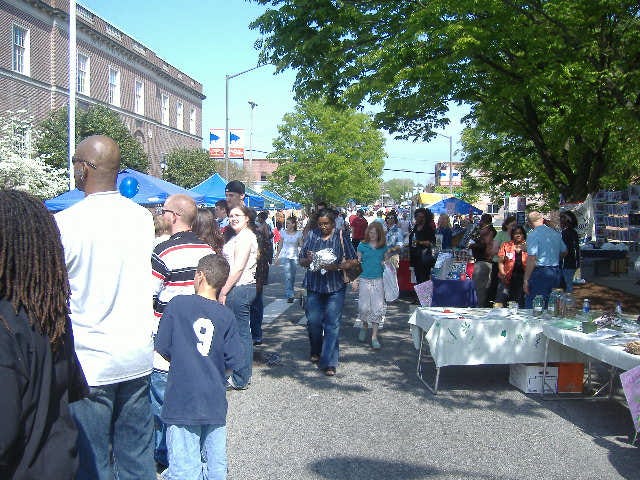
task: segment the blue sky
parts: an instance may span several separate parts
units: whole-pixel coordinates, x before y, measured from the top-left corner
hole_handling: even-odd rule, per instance
[[[149,48],[166,61],[202,83],[206,98],[203,104],[203,138],[208,141],[209,128],[225,128],[225,76],[238,73],[257,65],[258,55],[253,46],[260,33],[249,29],[248,24],[261,14],[264,7],[245,0],[79,0],[79,4],[83,5]],[[253,149],[266,153],[254,152],[254,158],[264,157],[271,150],[273,138],[277,137],[277,127],[285,113],[293,111],[295,105],[292,88],[296,72],[290,70],[275,76],[273,66],[268,65],[229,80],[229,127],[245,129],[245,147],[248,148],[251,117],[249,101],[256,102],[253,120]],[[397,141],[386,135],[386,168],[433,172],[435,162],[449,161],[449,139],[440,136],[428,143]],[[382,178],[411,178],[417,183],[433,182],[433,175],[385,171]],[[458,140],[462,129],[459,123],[460,115],[452,116],[450,126],[440,133],[453,136],[453,151],[459,148]]]

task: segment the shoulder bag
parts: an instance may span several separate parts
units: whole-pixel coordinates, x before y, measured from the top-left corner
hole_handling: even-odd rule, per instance
[[[350,283],[360,276],[362,272],[362,268],[359,262],[346,269],[343,269],[343,277],[345,283]],[[340,230],[339,235],[340,235],[340,239],[342,250],[342,257],[343,261],[346,257],[345,254],[346,250],[345,250],[342,230]]]

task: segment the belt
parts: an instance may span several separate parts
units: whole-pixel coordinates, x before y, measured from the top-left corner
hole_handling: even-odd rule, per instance
[[[553,266],[536,266],[535,269],[557,269],[560,267],[557,265]]]

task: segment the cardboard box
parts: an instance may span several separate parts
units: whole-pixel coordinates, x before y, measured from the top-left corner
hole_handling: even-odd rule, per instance
[[[583,393],[584,371],[584,363],[562,362],[559,363],[551,363],[552,366],[558,367],[558,376],[557,385],[558,393]]]
[[[526,393],[542,393],[543,364],[511,364],[510,369],[509,382],[517,388]],[[558,367],[547,366],[545,381],[545,393],[557,393]]]

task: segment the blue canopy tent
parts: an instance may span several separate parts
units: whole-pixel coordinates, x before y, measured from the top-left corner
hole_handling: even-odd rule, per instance
[[[262,194],[265,195],[275,198],[283,202],[285,210],[286,209],[299,209],[301,208],[301,204],[294,202],[288,200],[276,193],[268,190],[263,189]]]
[[[190,195],[197,202],[201,202],[203,198],[202,195],[189,191],[171,183],[150,175],[145,174],[132,169],[124,169],[118,173],[117,182],[117,187],[119,187],[123,179],[129,177],[133,177],[138,183],[138,193],[131,199],[137,203],[145,206],[162,205],[166,199],[171,195],[180,193]],[[50,211],[58,211],[66,209],[84,198],[84,193],[77,189],[75,189],[64,193],[56,197],[45,201],[45,204]]]
[[[216,173],[209,177],[199,184],[189,190],[190,192],[203,195],[203,201],[208,206],[212,206],[219,200],[225,200],[225,187],[227,183],[218,173]]]
[[[190,189],[191,192],[198,193],[204,196],[204,203],[209,206],[213,206],[217,200],[225,199],[225,187],[228,182],[216,172],[215,174],[206,179],[201,183]],[[272,203],[278,203],[278,200],[274,198],[267,198],[249,187],[245,187],[245,204],[250,207],[257,209],[262,209],[268,206]]]
[[[479,209],[468,203],[456,197],[449,197],[433,204],[427,208],[435,214],[450,214],[448,215],[456,214],[467,215],[471,213],[475,215],[481,215],[483,212]]]

